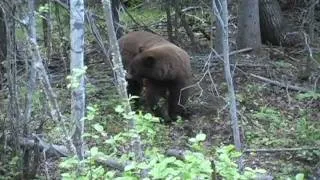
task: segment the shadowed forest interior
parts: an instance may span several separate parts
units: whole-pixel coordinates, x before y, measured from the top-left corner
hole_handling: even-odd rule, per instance
[[[278,179],[320,179],[320,0],[111,0],[0,0],[0,179],[129,179]]]

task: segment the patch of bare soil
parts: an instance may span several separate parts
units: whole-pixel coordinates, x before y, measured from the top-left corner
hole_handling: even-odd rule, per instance
[[[295,98],[298,93],[297,89],[308,90],[319,89],[320,85],[316,83],[320,76],[320,72],[315,65],[311,70],[310,77],[307,82],[299,80],[299,74],[302,65],[297,58],[293,58],[283,53],[282,49],[269,48],[265,48],[262,53],[258,56],[251,54],[239,54],[232,57],[233,64],[232,69],[238,100],[238,112],[241,127],[243,147],[248,148],[252,148],[277,149],[273,152],[245,153],[245,165],[252,167],[258,167],[266,169],[277,177],[286,176],[292,176],[300,172],[308,174],[310,178],[320,177],[320,160],[319,151],[312,151],[314,147],[320,147],[320,136],[318,136],[308,142],[298,138],[304,133],[291,135],[296,137],[287,139],[285,136],[290,136],[290,133],[296,133],[295,127],[299,120],[302,116],[299,110],[307,110],[309,125],[320,129],[320,103],[319,99],[315,100],[300,101]],[[192,93],[192,97],[190,97],[188,107],[193,115],[191,119],[182,123],[170,127],[170,135],[174,145],[184,147],[187,142],[187,138],[181,138],[186,136],[191,137],[200,132],[206,133],[207,137],[206,145],[209,149],[213,146],[224,144],[232,144],[233,141],[227,104],[227,89],[224,77],[223,62],[216,59],[211,59],[209,68],[208,66],[209,55],[202,56],[193,56],[192,63],[194,74],[194,84],[191,88]],[[247,135],[253,130],[258,130],[251,127],[257,125],[255,121],[252,117],[253,112],[259,112],[262,107],[273,108],[275,112],[279,112],[279,117],[284,117],[283,123],[287,123],[290,125],[278,129],[277,132],[270,132],[269,142],[274,141],[280,133],[279,142],[271,143],[261,141],[261,143],[246,139]],[[262,134],[270,128],[270,123],[263,122],[258,122]],[[295,151],[287,150],[282,150],[282,148],[297,148],[302,148]],[[311,155],[309,156],[302,156],[303,152]],[[282,140],[284,141],[288,140],[288,143],[281,144]],[[311,151],[308,151],[308,147],[313,147]]]

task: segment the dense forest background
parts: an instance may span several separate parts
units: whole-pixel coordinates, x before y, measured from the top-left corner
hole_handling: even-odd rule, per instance
[[[0,0],[0,171],[0,179],[228,179],[320,179],[320,5],[319,0],[211,0],[105,0],[101,1],[95,0]],[[117,39],[130,32],[140,30],[148,31],[162,36],[188,52],[191,57],[192,78],[191,92],[186,107],[192,116],[188,119],[181,119],[171,124],[163,124],[162,120],[144,111],[131,111],[126,93],[123,68],[117,47]]]

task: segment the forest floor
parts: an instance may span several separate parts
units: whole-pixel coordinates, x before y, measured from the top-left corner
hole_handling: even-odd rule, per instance
[[[320,44],[313,46],[314,52],[313,56],[317,63],[310,61],[310,69],[304,70],[306,64],[307,52],[305,48],[264,47],[258,55],[252,52],[238,53],[231,56],[231,67],[236,94],[238,115],[241,133],[241,140],[243,148],[243,163],[245,167],[258,168],[264,169],[276,179],[292,178],[299,173],[304,173],[307,179],[320,179],[320,84]],[[232,131],[227,103],[228,99],[227,87],[224,75],[223,62],[213,56],[209,50],[205,53],[193,53],[187,47],[183,47],[190,53],[193,73],[193,85],[190,89],[191,93],[186,106],[191,113],[190,119],[181,121],[168,125],[158,123],[154,126],[161,126],[163,132],[159,133],[157,145],[163,149],[189,149],[188,139],[195,136],[201,132],[206,134],[205,148],[212,153],[218,147],[225,145],[233,144]],[[86,79],[87,105],[96,107],[99,111],[94,120],[104,125],[105,131],[112,135],[124,131],[124,122],[116,118],[115,108],[119,103],[111,66],[98,46],[92,45],[90,40],[87,47],[85,56],[87,69]],[[61,113],[67,117],[70,113],[70,90],[66,88],[68,71],[68,63],[61,65],[60,58],[51,61],[48,67],[50,77],[60,105]],[[48,120],[47,137],[54,143],[61,139],[61,129],[53,127],[52,122]],[[49,111],[42,104],[37,102],[34,106],[35,119],[41,119],[46,115],[41,111]],[[49,168],[49,172],[56,172],[59,178],[58,160],[54,157],[50,163],[47,159],[46,164]],[[229,35],[234,36],[236,32],[236,27],[232,23]],[[91,124],[86,124],[86,132],[90,130]],[[95,141],[88,143],[88,146],[99,144]],[[24,73],[23,78],[19,78],[19,82],[27,79]],[[163,14],[156,16],[157,22]],[[3,114],[0,108],[0,119]],[[40,95],[38,99],[46,99]],[[231,23],[237,19],[233,17]],[[181,42],[188,42],[184,38]],[[36,114],[39,110],[43,114]],[[231,42],[231,47],[236,43]],[[20,83],[25,85],[25,81]]]
[[[243,161],[245,167],[266,169],[268,173],[277,179],[285,179],[294,176],[299,173],[304,173],[308,179],[316,179],[320,177],[320,94],[314,90],[320,90],[320,72],[318,67],[320,60],[320,47],[315,47],[314,57],[319,63],[311,62],[310,70],[304,71],[307,57],[305,49],[301,48],[264,47],[258,55],[252,52],[238,53],[231,56],[232,71],[237,100],[238,116],[240,124],[242,146],[244,150]],[[205,53],[193,53],[183,46],[190,54],[193,73],[193,85],[190,89],[191,95],[186,106],[191,113],[191,118],[168,125],[158,124],[164,131],[158,137],[160,146],[164,149],[188,149],[188,139],[201,132],[206,134],[206,140],[204,144],[206,149],[214,151],[215,148],[224,145],[233,144],[232,132],[227,103],[228,98],[226,82],[224,76],[223,62],[213,56],[209,50]],[[89,105],[98,105],[100,113],[96,118],[105,124],[106,132],[115,134],[124,130],[123,123],[114,118],[115,114],[114,107],[119,103],[115,86],[112,69],[102,52],[94,45],[90,45],[86,50],[87,80],[87,101]],[[56,68],[48,68],[55,72],[51,77],[59,89],[60,83],[64,87],[66,73],[56,73],[62,64],[58,64]],[[61,102],[61,109],[69,109],[70,105],[66,100],[68,96],[64,88],[58,96]],[[236,30],[231,30],[231,36],[235,35]],[[306,73],[308,77],[304,79]]]
[[[320,177],[320,94],[311,91],[320,87],[318,81],[320,74],[318,66],[311,66],[309,80],[302,81],[298,78],[300,73],[302,57],[295,56],[291,57],[294,51],[284,53],[284,49],[265,47],[258,56],[251,53],[234,54],[231,59],[234,83],[236,92],[238,113],[241,129],[241,137],[243,148],[247,150],[244,154],[244,165],[253,168],[257,167],[265,169],[273,176],[277,178],[293,177],[298,173],[305,173],[310,179]],[[224,77],[223,61],[208,57],[210,53],[202,54],[191,53],[192,57],[193,79],[194,83],[190,90],[191,94],[187,106],[192,115],[190,119],[165,126],[166,131],[160,139],[165,139],[165,148],[187,149],[188,145],[188,138],[192,137],[201,132],[206,134],[207,138],[204,144],[209,150],[222,145],[233,144],[232,132],[227,104],[227,88]],[[96,99],[112,105],[113,101],[111,93],[115,93],[111,70],[108,63],[101,63],[101,59],[96,57],[93,52],[88,59],[88,80],[96,89],[94,93],[89,93],[88,102],[95,104]],[[121,124],[111,121],[108,127],[114,131],[121,131]],[[107,116],[115,111],[106,107],[102,116]],[[261,77],[267,78],[272,81],[261,80]],[[295,88],[301,89],[306,92],[299,92]],[[94,63],[93,59],[98,59],[99,63]],[[207,63],[211,58],[210,67]],[[277,86],[274,81],[278,82]]]

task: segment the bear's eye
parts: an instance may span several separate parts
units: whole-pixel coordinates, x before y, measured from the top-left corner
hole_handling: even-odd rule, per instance
[[[144,59],[143,64],[144,66],[148,68],[152,68],[156,62],[156,60],[152,57],[148,57]]]
[[[128,73],[131,75],[135,75],[136,73],[136,71],[132,68],[130,72]]]

